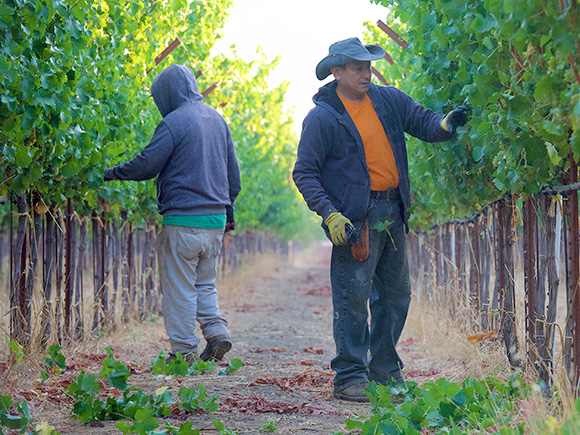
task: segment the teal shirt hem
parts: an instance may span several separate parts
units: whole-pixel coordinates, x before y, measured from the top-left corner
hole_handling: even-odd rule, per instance
[[[221,215],[197,215],[177,216],[173,215],[169,216],[163,216],[163,225],[169,225],[200,228],[209,229],[224,229],[226,225],[226,214]]]

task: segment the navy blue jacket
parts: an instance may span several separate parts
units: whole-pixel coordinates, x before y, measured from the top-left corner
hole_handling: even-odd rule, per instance
[[[339,211],[349,219],[356,228],[360,228],[369,204],[370,196],[370,179],[362,139],[353,121],[336,93],[337,81],[332,81],[320,89],[313,99],[316,105],[305,118],[297,154],[297,159],[293,172],[294,181],[310,209],[322,217],[323,223],[332,212]],[[411,204],[407,154],[404,132],[427,142],[439,142],[449,140],[453,135],[440,127],[444,115],[437,114],[425,108],[403,92],[393,87],[378,86],[371,83],[368,94],[386,134],[391,143],[399,175],[399,187],[404,207],[404,219],[405,225],[409,217],[408,209]]]
[[[241,188],[239,169],[230,130],[224,118],[214,109],[203,102],[193,73],[190,69],[180,65],[171,65],[162,71],[155,79],[151,88],[153,98],[163,118],[159,124],[149,144],[142,152],[130,161],[105,171],[105,179],[135,180],[140,181],[157,177],[157,192],[159,212],[164,215],[202,215],[225,214],[225,207],[233,204]]]

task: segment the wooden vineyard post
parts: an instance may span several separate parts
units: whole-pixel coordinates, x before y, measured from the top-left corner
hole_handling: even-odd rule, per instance
[[[493,256],[489,263],[489,278],[490,282],[489,291],[489,328],[499,331],[501,327],[501,317],[500,300],[503,301],[503,281],[500,285],[498,281],[504,277],[503,272],[497,272],[497,268],[498,264],[503,264],[503,254],[498,254],[503,251],[503,242],[500,250],[498,238],[500,234],[498,219],[497,204],[492,206],[489,218],[489,223],[490,227],[488,235],[490,240],[489,251]],[[491,282],[492,266],[495,277],[493,289],[491,287]]]
[[[572,349],[573,371],[570,371],[570,378],[573,383],[576,396],[580,378],[580,336],[577,329],[580,325],[580,297],[579,293],[580,265],[579,232],[578,211],[578,191],[573,191],[568,197],[566,210],[567,214],[568,228],[568,241],[567,271],[568,275],[567,284],[571,318],[569,320],[571,328],[566,328],[566,336],[570,331],[572,339]],[[569,184],[578,182],[578,168],[571,151],[569,158],[570,163]]]
[[[516,331],[516,319],[514,267],[515,228],[513,220],[515,205],[511,203],[515,200],[512,197],[508,206],[507,200],[499,201],[496,206],[496,284],[498,297],[500,317],[500,328],[506,348],[508,359],[512,366],[521,366],[521,361],[518,355],[518,341]]]
[[[421,294],[424,299],[426,298],[428,299],[432,298],[433,290],[432,281],[433,283],[432,266],[432,248],[430,244],[430,239],[428,234],[424,233],[419,246],[422,250],[423,268],[423,281]]]
[[[26,338],[25,332],[26,314],[26,281],[27,262],[28,230],[25,222],[23,233],[22,244],[20,248],[20,265],[19,269],[18,292],[19,327],[18,328],[19,343],[24,345]],[[24,215],[24,220],[27,220]],[[20,222],[19,227],[20,229]]]
[[[94,267],[94,309],[92,331],[96,332],[106,326],[107,318],[107,298],[105,282],[107,260],[106,255],[106,222],[104,218],[104,211],[100,216],[95,213],[93,215],[93,248],[95,264]]]
[[[462,257],[462,233],[464,226],[461,224],[457,224],[453,227],[455,240],[454,249],[454,253],[455,265],[456,269],[455,274],[456,283],[455,288],[456,296],[464,305],[465,295],[462,288],[463,287],[464,275],[462,274],[463,262],[461,261]]]
[[[133,232],[132,223],[127,221],[127,278],[126,301],[124,317],[127,323],[129,319],[129,311],[134,300],[132,289],[132,286],[134,282],[133,277]]]
[[[151,262],[150,259],[154,244],[154,239],[153,235],[154,231],[154,223],[145,221],[144,225],[144,241],[142,249],[141,265],[141,282],[139,294],[139,303],[138,314],[140,319],[144,320],[147,314],[152,313],[154,304],[155,304],[150,277],[151,277],[152,270],[150,266]]]
[[[46,218],[46,222],[43,255],[43,303],[41,327],[42,327],[42,344],[45,348],[51,335],[51,316],[52,276],[52,272],[55,264],[56,226],[56,215],[50,212],[45,214]]]
[[[14,308],[16,303],[14,276],[15,269],[14,264],[15,264],[14,233],[13,198],[12,192],[9,195],[10,208],[9,221],[9,278],[8,285],[9,289],[10,317],[9,321],[10,337],[14,336],[15,318],[16,313]]]
[[[439,290],[442,282],[441,252],[442,245],[441,240],[441,236],[442,228],[438,227],[437,231],[434,231],[434,236],[435,240],[434,247],[435,245],[434,253],[435,257],[434,261],[434,265],[435,271],[434,270],[435,279],[434,294],[440,294]]]
[[[80,229],[80,233],[76,247],[77,255],[75,278],[73,312],[75,317],[74,336],[77,339],[81,339],[83,332],[83,297],[84,293],[83,276],[83,271],[84,253],[86,249],[86,237],[88,229],[88,218],[84,218],[79,221]]]
[[[553,359],[552,353],[557,311],[557,306],[559,279],[556,250],[561,248],[557,236],[559,226],[557,222],[561,220],[561,216],[556,213],[558,203],[549,195],[541,192],[538,196],[539,207],[541,211],[541,225],[537,225],[538,243],[538,252],[546,254],[537,256],[538,265],[537,270],[537,306],[542,308],[542,317],[537,320],[536,334],[542,341],[538,343],[540,360],[539,375],[544,382],[546,390],[551,386],[551,375],[553,368]]]
[[[32,215],[32,224],[29,231],[29,261],[27,281],[26,285],[25,304],[25,325],[26,343],[29,344],[32,337],[32,302],[34,293],[35,281],[38,259],[39,240],[41,233],[41,222],[42,216],[36,212],[34,205],[30,208],[30,212]]]
[[[10,294],[11,322],[11,335],[18,343],[23,344],[25,339],[24,332],[24,321],[26,285],[26,268],[27,252],[26,245],[27,219],[26,214],[27,208],[26,195],[22,194],[17,199],[18,225],[17,231],[16,244],[12,253],[12,278]]]
[[[151,312],[156,314],[161,312],[160,294],[156,285],[155,277],[156,267],[156,245],[158,230],[157,225],[152,221],[150,229],[151,232],[150,247],[148,255],[148,272],[147,289],[152,298],[152,302],[150,305]]]
[[[480,232],[479,217],[476,217],[468,226],[469,230],[470,250],[471,255],[470,270],[470,281],[469,285],[470,289],[470,305],[476,314],[474,321],[476,325],[480,322],[480,318],[482,314],[480,275],[481,275],[480,248],[479,249]]]
[[[55,318],[54,326],[56,327],[57,338],[59,343],[62,343],[63,329],[63,324],[62,320],[63,314],[63,283],[64,279],[63,268],[64,261],[63,254],[66,237],[65,236],[65,218],[60,210],[55,210],[55,221],[58,222],[55,229],[55,249],[54,253],[55,259]]]
[[[116,329],[116,310],[117,298],[119,294],[118,287],[119,289],[119,269],[122,262],[122,258],[120,244],[119,230],[114,219],[111,224],[112,240],[112,278],[111,301],[111,325],[112,329]]]
[[[535,239],[536,219],[536,213],[532,197],[528,197],[523,203],[523,225],[524,248],[523,252],[525,292],[527,297],[526,310],[526,326],[528,342],[530,344],[534,343],[534,338],[536,334],[536,304],[535,300],[536,280],[536,243]],[[537,352],[531,344],[528,348],[528,363],[535,364],[537,357]]]
[[[467,267],[468,267],[468,263],[467,259],[469,255],[468,246],[469,235],[468,222],[463,222],[460,227],[461,231],[461,239],[459,247],[459,255],[461,256],[460,265],[460,291],[463,293],[466,306],[469,307],[469,300],[468,279],[469,273]]]
[[[493,321],[491,316],[494,302],[496,304],[496,298],[490,298],[491,269],[493,262],[493,257],[494,253],[492,249],[493,237],[493,208],[489,206],[483,209],[481,220],[482,225],[478,226],[481,232],[477,234],[483,234],[483,237],[479,239],[479,290],[482,318],[482,329],[491,329]]]
[[[3,237],[5,232],[4,229],[4,219],[6,218],[2,218],[1,220],[0,218],[0,286],[2,286],[2,281],[1,277],[4,276],[4,246]],[[8,219],[12,218],[10,217],[12,216],[8,215]],[[9,284],[5,287],[9,289]]]
[[[142,256],[142,286],[140,294],[142,295],[142,302],[140,303],[139,314],[140,318],[144,318],[145,314],[152,312],[153,301],[153,297],[149,283],[149,278],[150,274],[149,267],[149,253],[151,249],[152,231],[152,226],[149,222],[145,221],[144,234],[145,239]]]
[[[101,314],[100,323],[101,327],[104,327],[108,320],[108,308],[107,304],[108,298],[106,282],[107,268],[108,263],[106,253],[106,244],[107,240],[106,233],[107,222],[105,220],[104,210],[101,214],[101,217],[99,221],[100,229],[100,258],[101,262],[100,271],[100,291],[99,306]]]
[[[65,288],[64,325],[64,335],[68,336],[70,332],[71,301],[72,293],[72,236],[72,203],[70,197],[67,201],[67,205],[65,219],[65,251],[66,255],[65,262],[65,274],[64,278]]]
[[[98,217],[95,211],[93,211],[91,220],[92,222],[92,242],[93,264],[93,319],[91,331],[94,335],[98,332],[99,320],[100,302],[101,282],[100,283],[101,272],[100,274],[102,264],[100,256],[99,241],[100,235]]]
[[[493,212],[494,216],[494,236],[495,242],[494,246],[495,254],[495,285],[494,294],[497,294],[498,307],[499,313],[499,325],[497,321],[492,321],[493,328],[501,329],[503,325],[503,312],[500,308],[504,300],[505,284],[504,250],[504,238],[503,223],[504,219],[503,214],[505,213],[503,203],[500,201],[499,203],[495,204]]]
[[[128,240],[129,239],[128,234],[129,234],[127,218],[127,214],[124,210],[121,214],[122,218],[122,226],[121,249],[121,261],[123,265],[122,272],[122,280],[120,299],[121,297],[122,311],[122,318],[125,323],[128,321],[129,306],[128,291],[130,283],[128,259],[128,249],[129,245]]]
[[[416,236],[416,244],[420,259],[420,273],[421,271],[418,287],[418,291],[421,298],[429,297],[427,289],[430,288],[428,281],[429,277],[429,273],[430,253],[428,249],[428,245],[424,242],[425,234],[423,234],[423,238]]]
[[[450,314],[455,314],[457,309],[457,299],[454,290],[454,275],[452,271],[453,262],[452,255],[453,251],[451,237],[453,229],[452,223],[441,226],[442,237],[441,240],[442,256],[441,254],[442,275],[443,279],[442,284],[445,300],[448,305]]]
[[[424,253],[423,253],[420,239],[416,233],[407,238],[407,243],[409,247],[409,252],[410,258],[416,259],[410,263],[410,267],[414,268],[416,270],[410,274],[415,277],[414,291],[417,295],[418,302],[421,302],[422,290],[423,282],[425,278],[424,271]]]

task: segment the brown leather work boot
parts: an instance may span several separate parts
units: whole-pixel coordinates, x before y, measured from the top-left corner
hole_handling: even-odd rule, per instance
[[[363,382],[349,386],[345,389],[339,391],[335,391],[333,394],[334,399],[356,402],[369,402],[369,398],[367,396],[364,391],[367,387],[369,383]]]
[[[232,348],[232,344],[229,336],[225,335],[218,335],[220,336],[213,337],[207,340],[207,344],[206,347],[200,355],[200,359],[204,361],[220,361],[227,352]]]

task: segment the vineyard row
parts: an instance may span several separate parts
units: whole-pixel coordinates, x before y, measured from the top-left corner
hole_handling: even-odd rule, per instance
[[[467,330],[496,330],[505,345],[507,357],[513,366],[528,365],[535,368],[548,390],[559,377],[556,368],[560,362],[577,396],[580,377],[580,335],[576,332],[580,321],[579,272],[580,268],[578,191],[569,191],[566,196],[555,196],[545,191],[521,200],[515,195],[511,195],[486,207],[474,217],[468,220],[450,222],[435,228],[429,233],[421,233],[410,239],[410,256],[415,259],[411,275],[417,279],[416,286],[420,297],[439,302],[439,306],[449,308],[451,317],[462,320]],[[577,183],[577,167],[573,163],[568,182]]]
[[[156,239],[158,228],[155,223],[145,223],[141,227],[129,221],[125,212],[117,220],[106,220],[103,214],[82,217],[75,213],[69,200],[65,212],[58,209],[27,208],[26,196],[22,195],[17,200],[17,208],[0,224],[0,277],[6,274],[4,295],[0,300],[8,312],[10,337],[26,347],[38,343],[45,349],[52,343],[67,340],[75,341],[111,330],[134,319],[143,321],[156,318],[161,313],[161,295],[156,274]],[[273,236],[249,231],[243,234],[225,234],[217,268],[222,277],[261,254],[272,253],[288,256],[288,243]]]

